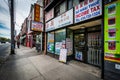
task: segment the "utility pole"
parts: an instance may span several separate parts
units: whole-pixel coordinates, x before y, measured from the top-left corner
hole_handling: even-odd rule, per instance
[[[14,0],[11,0],[10,6],[11,5],[10,9],[10,13],[11,19],[10,18],[11,22],[11,54],[15,54],[15,50],[13,49],[15,49],[15,45],[14,34]]]

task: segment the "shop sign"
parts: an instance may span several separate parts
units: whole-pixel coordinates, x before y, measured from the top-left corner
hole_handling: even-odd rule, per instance
[[[54,22],[55,24],[54,25],[56,29],[62,27],[72,24],[73,24],[73,9],[70,10],[65,13],[64,13],[56,18],[55,18]]]
[[[34,31],[43,31],[43,23],[39,22],[32,21],[31,30]]]
[[[50,11],[45,14],[45,20],[46,22],[54,17],[54,9],[51,9]]]
[[[46,29],[44,30],[48,31],[56,29],[62,27],[72,24],[73,24],[73,9],[70,10],[65,13],[64,13],[56,18],[46,23],[45,27]]]
[[[33,5],[35,6],[34,9],[34,21],[40,22],[40,5],[38,4]]]
[[[102,15],[102,0],[86,0],[80,3],[80,4],[75,7],[75,11],[74,13],[75,15],[74,14],[75,18],[74,20],[75,22],[76,23],[89,19]]]
[[[105,35],[104,37],[104,41],[105,51],[104,49],[105,53],[104,51],[105,55],[105,60],[111,61],[114,62],[119,62],[120,64],[120,1],[106,5],[104,9],[105,9],[104,20],[104,26],[105,24],[104,31]]]
[[[50,21],[45,24],[45,31],[48,31],[56,29],[55,28],[54,23],[54,19]]]

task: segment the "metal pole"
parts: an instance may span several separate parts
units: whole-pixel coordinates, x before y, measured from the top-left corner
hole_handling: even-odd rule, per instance
[[[14,0],[11,0],[11,11],[10,9],[11,17],[11,54],[15,54],[14,47],[15,49],[15,47],[14,43],[15,45],[14,37]]]
[[[101,25],[102,23],[101,27],[101,31],[102,39],[101,43],[102,47],[101,60],[102,61],[101,66],[101,78],[104,79],[104,0],[102,0],[102,21]]]

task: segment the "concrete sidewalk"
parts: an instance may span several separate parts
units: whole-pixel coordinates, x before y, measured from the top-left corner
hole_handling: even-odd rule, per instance
[[[4,63],[6,61],[10,54],[10,44],[0,44],[0,65]]]
[[[21,49],[16,49],[16,54],[14,55],[10,55],[10,56],[7,62],[3,65],[2,66],[0,72],[0,80],[101,80],[101,79],[89,73],[88,73],[80,68],[76,65],[71,63],[67,64],[60,63],[59,61],[55,59],[50,57],[51,56],[44,55],[40,53],[37,53],[37,51],[35,51],[35,48],[32,49],[24,47],[19,48]]]

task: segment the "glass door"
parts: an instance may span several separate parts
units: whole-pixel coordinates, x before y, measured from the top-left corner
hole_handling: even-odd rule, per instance
[[[75,34],[74,37],[74,43],[75,55],[75,59],[82,61],[84,61],[84,57],[85,49],[85,34],[81,34],[83,33],[79,34]]]

